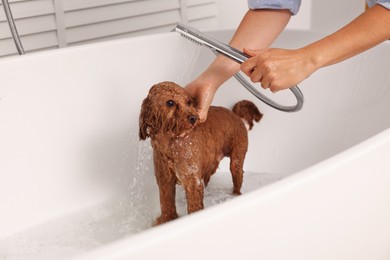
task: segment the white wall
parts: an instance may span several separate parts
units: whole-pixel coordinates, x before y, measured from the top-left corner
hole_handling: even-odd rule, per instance
[[[242,18],[248,9],[247,1],[245,0],[217,0],[218,12],[218,28],[221,29],[233,29],[237,28]]]
[[[339,29],[348,23],[364,11],[365,4],[365,0],[332,0],[320,1],[312,1],[311,18],[311,28],[318,31],[333,32]]]

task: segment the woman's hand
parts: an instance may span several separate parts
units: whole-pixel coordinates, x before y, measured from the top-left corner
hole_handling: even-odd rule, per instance
[[[205,121],[206,121],[209,108],[210,107],[214,97],[216,91],[217,91],[218,87],[211,84],[210,82],[206,80],[202,80],[202,78],[198,78],[186,86],[186,89],[191,96],[196,99],[197,112],[201,123]]]
[[[244,48],[244,52],[252,57],[247,60],[241,65],[241,69],[251,80],[254,83],[260,82],[263,89],[269,88],[272,92],[275,92],[293,87],[302,81],[314,72],[316,69],[309,56],[304,49],[295,50],[277,49],[272,49],[252,50]]]

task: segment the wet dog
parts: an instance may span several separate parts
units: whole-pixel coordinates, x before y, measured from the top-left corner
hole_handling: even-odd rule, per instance
[[[141,141],[150,138],[153,149],[153,155],[155,174],[159,190],[160,198],[161,216],[156,220],[155,224],[165,223],[178,217],[175,204],[176,184],[182,185],[186,194],[188,214],[204,208],[203,201],[204,189],[211,177],[217,170],[220,160],[225,157],[230,157],[230,169],[233,181],[233,194],[239,195],[243,181],[243,165],[248,145],[248,136],[247,131],[252,128],[254,121],[259,122],[263,115],[251,101],[242,101],[237,103],[232,111],[222,107],[210,107],[207,119],[204,123],[199,123],[194,100],[183,88],[172,82],[162,82],[151,87],[147,97],[143,100],[139,120],[139,137]]]

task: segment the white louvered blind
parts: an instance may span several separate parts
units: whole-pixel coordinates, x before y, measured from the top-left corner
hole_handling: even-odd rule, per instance
[[[182,21],[198,28],[207,28],[216,26],[218,10],[216,0],[9,0],[14,19],[25,51],[30,52],[69,46],[91,42],[158,32],[166,32],[172,29],[177,22]],[[3,8],[0,3],[0,56],[16,55],[17,53],[4,13]]]

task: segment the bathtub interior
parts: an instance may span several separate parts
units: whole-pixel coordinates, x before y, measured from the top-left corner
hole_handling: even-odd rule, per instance
[[[0,88],[0,119],[2,128],[0,138],[0,204],[4,208],[0,225],[0,257],[7,259],[29,258],[49,259],[53,256],[70,257],[150,228],[151,222],[159,213],[157,188],[154,180],[150,144],[138,141],[138,117],[140,105],[150,86],[160,81],[171,80],[184,84],[201,72],[213,58],[213,53],[202,47],[192,72],[182,66],[183,49],[190,48],[186,40],[176,34],[168,33],[159,35],[120,40],[7,59],[0,62],[2,81]],[[390,119],[387,115],[390,104],[390,76],[387,72],[385,63],[390,57],[390,44],[383,44],[366,53],[336,66],[325,68],[310,77],[299,86],[305,95],[305,103],[302,111],[295,113],[279,112],[257,101],[233,79],[226,82],[215,97],[214,104],[230,107],[238,100],[247,99],[254,101],[265,116],[249,135],[250,144],[245,164],[244,194],[310,167],[363,141],[388,128]],[[230,178],[228,172],[228,161],[224,160],[207,190],[205,199],[207,207],[230,199]],[[275,44],[276,47],[297,48],[323,36],[312,32],[286,31]],[[285,92],[275,95],[267,94],[283,103],[294,102],[292,94]],[[179,189],[178,200],[180,214],[185,215],[184,194]],[[214,37],[227,42],[232,32],[213,32]]]

